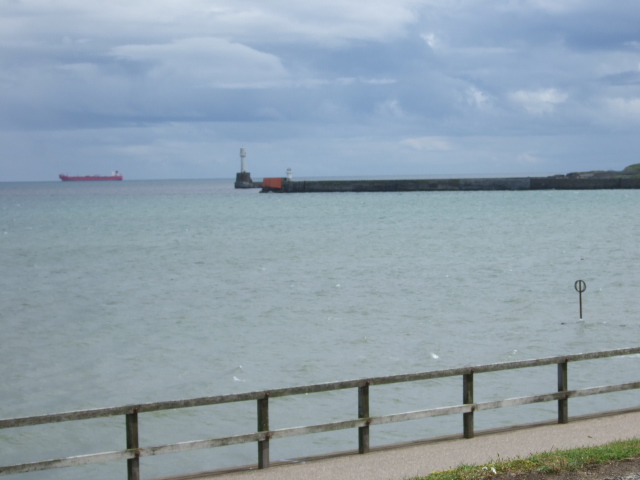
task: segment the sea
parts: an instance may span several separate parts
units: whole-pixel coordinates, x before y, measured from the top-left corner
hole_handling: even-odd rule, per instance
[[[0,183],[0,419],[296,386],[639,346],[638,293],[640,289],[640,190],[260,194],[257,189],[235,190],[231,179],[145,181]],[[0,430],[0,465],[126,449],[123,416],[111,418]],[[256,403],[242,403],[140,415],[140,445],[149,446],[255,432]],[[270,427],[276,429],[356,418],[358,392],[347,390],[271,400]],[[460,377],[371,388],[371,415],[378,415],[462,404]],[[140,459],[143,479],[257,463],[255,443]],[[557,387],[555,366],[475,376],[476,402],[553,392]],[[569,364],[570,389],[639,380],[640,355]],[[271,461],[357,448],[357,431],[351,430],[271,441]],[[371,427],[373,446],[462,432],[460,415]],[[476,413],[476,430],[557,418],[554,402]],[[21,479],[127,478],[125,461],[8,476]],[[637,390],[570,400],[570,416],[639,405]],[[585,281],[581,317],[576,281]]]

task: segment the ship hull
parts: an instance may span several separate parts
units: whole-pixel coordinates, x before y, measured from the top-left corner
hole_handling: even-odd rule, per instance
[[[123,175],[100,176],[96,175],[88,176],[69,176],[61,174],[60,173],[59,178],[63,181],[119,181],[123,180]]]

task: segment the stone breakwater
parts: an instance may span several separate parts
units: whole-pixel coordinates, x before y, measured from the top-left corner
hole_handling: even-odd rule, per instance
[[[291,181],[285,178],[264,179],[261,192],[298,193],[343,192],[391,192],[414,191],[493,191],[508,190],[512,191],[521,190],[586,190],[609,189],[640,189],[640,178],[577,178],[570,176],[555,176],[552,177],[492,178],[438,179],[361,180],[330,180],[308,181]]]

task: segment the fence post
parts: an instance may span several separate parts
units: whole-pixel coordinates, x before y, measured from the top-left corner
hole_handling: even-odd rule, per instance
[[[264,431],[269,432],[269,393],[266,392],[264,398],[257,400],[258,431],[260,432]],[[264,440],[258,442],[258,468],[261,469],[268,468],[270,463],[269,456],[269,434]]]
[[[566,359],[564,362],[558,363],[558,392],[564,392],[568,391],[568,362]],[[569,420],[568,415],[568,399],[566,396],[563,398],[558,400],[558,423],[562,424],[566,424]]]
[[[474,404],[473,379],[473,369],[469,373],[463,375],[463,404]],[[463,426],[464,438],[474,438],[474,413],[472,410],[471,412],[463,414]]]
[[[368,380],[365,386],[358,387],[358,418],[367,418],[370,416],[369,407],[369,387],[370,383]],[[370,448],[370,428],[368,423],[367,426],[359,427],[358,431],[359,449],[359,453],[362,454],[369,452]]]
[[[135,449],[139,448],[138,412],[138,407],[135,407],[132,413],[126,414],[126,439],[127,449]],[[127,459],[127,468],[128,480],[140,480],[139,452],[136,452],[136,457],[131,459]]]

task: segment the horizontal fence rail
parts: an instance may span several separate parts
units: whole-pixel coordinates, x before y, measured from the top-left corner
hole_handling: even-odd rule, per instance
[[[348,429],[358,428],[358,450],[363,454],[369,451],[370,426],[448,415],[463,414],[463,436],[471,439],[474,435],[474,412],[553,401],[558,401],[558,423],[568,423],[568,399],[635,389],[640,389],[640,381],[622,384],[601,386],[572,390],[568,390],[568,363],[573,362],[640,354],[640,347],[630,348],[519,361],[346,381],[326,383],[262,391],[161,402],[7,419],[0,419],[0,429],[26,427],[36,425],[118,416],[125,416],[127,445],[125,450],[76,456],[59,459],[5,466],[0,466],[0,475],[5,475],[106,462],[127,460],[128,480],[140,480],[139,458],[144,457],[255,442],[258,446],[258,467],[265,468],[269,467],[269,441],[275,439]],[[247,434],[147,447],[140,446],[138,436],[138,420],[141,413],[241,402],[257,401],[257,431]],[[299,427],[276,429],[269,429],[269,400],[275,398],[340,390],[358,389],[357,419]],[[463,379],[462,404],[379,416],[370,416],[370,387],[458,376]],[[558,387],[556,392],[478,403],[474,403],[474,379],[476,374],[543,366],[556,364]]]

